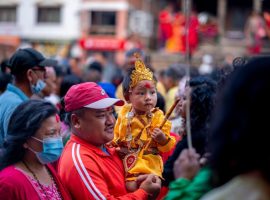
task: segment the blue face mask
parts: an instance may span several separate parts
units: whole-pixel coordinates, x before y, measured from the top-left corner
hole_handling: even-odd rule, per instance
[[[31,85],[31,90],[33,94],[37,94],[41,92],[46,86],[46,84],[43,80],[39,79],[38,79],[37,83],[35,85]]]
[[[29,148],[31,151],[35,153],[39,161],[43,164],[45,164],[53,162],[57,160],[60,156],[62,152],[63,148],[63,146],[62,137],[54,137],[46,138],[42,140],[38,139],[39,138],[31,137],[34,139],[38,141],[43,143],[43,151],[41,152],[37,152]]]

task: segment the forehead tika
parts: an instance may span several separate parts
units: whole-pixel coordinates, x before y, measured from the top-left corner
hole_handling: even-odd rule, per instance
[[[148,81],[146,82],[142,82],[138,83],[137,88],[138,89],[155,89],[155,84],[152,82]]]

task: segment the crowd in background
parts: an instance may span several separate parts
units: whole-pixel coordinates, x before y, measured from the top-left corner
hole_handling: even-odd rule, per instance
[[[52,59],[47,59],[38,51],[33,48],[18,49],[10,58],[1,61],[0,86],[0,194],[9,199],[19,198],[24,199],[94,199],[191,199],[269,199],[270,183],[268,150],[267,116],[270,111],[267,92],[270,88],[269,77],[270,58],[267,56],[247,59],[243,58],[234,59],[233,53],[226,55],[222,64],[217,65],[212,55],[204,54],[198,66],[189,66],[183,63],[175,63],[158,70],[152,65],[150,56],[141,48],[131,48],[126,51],[123,60],[120,61],[107,52],[86,52],[75,46],[74,48],[64,48]],[[114,150],[103,149],[103,145],[112,140],[112,135],[108,137],[101,134],[114,126],[120,108],[116,102],[128,103],[123,94],[123,80],[134,66],[136,53],[139,54],[145,65],[152,70],[156,79],[157,99],[157,107],[165,113],[169,111],[176,99],[181,99],[169,119],[172,124],[170,134],[177,142],[173,149],[161,154],[163,167],[162,180],[152,176],[138,176],[138,187],[133,193],[128,193],[125,188],[123,166]],[[160,47],[172,52],[185,52],[186,48],[184,44],[185,37],[184,30],[185,20],[183,15],[179,14],[171,16],[172,8],[170,4],[166,9],[160,13]],[[263,17],[254,12],[249,18],[246,27],[246,34],[251,54],[260,53],[263,38],[269,36],[269,13],[265,12]],[[97,112],[84,112],[83,99],[95,97],[102,99],[104,95],[109,99],[118,99],[104,107],[95,105]],[[198,44],[197,32],[198,20],[194,11],[191,17],[190,38],[191,52],[195,51]],[[192,139],[192,149],[188,144],[186,122],[190,120]],[[102,147],[101,153],[93,147],[89,150],[87,142]],[[189,104],[190,118],[187,118],[186,112]],[[90,164],[84,161],[89,157],[93,158]],[[93,172],[92,180],[86,170]],[[72,169],[71,160],[76,164]],[[69,179],[70,174],[74,175],[73,179]],[[191,76],[186,76],[189,69]],[[92,131],[95,137],[89,136]],[[102,110],[102,115],[97,111]],[[83,153],[79,154],[80,148]]]
[[[222,91],[230,75],[242,70],[249,67],[256,71],[253,65],[262,65],[263,70],[268,62],[268,58],[235,63],[225,62],[223,66],[214,66],[212,55],[205,55],[200,66],[196,67],[190,66],[190,77],[186,77],[187,64],[174,64],[155,72],[144,51],[137,48],[131,49],[126,52],[124,65],[120,68],[107,60],[106,54],[101,52],[93,54],[84,61],[82,58],[67,58],[47,59],[37,51],[31,48],[17,50],[10,59],[1,64],[1,76],[2,92],[0,96],[1,114],[1,156],[3,173],[13,173],[13,168],[4,168],[19,161],[16,167],[28,170],[31,177],[35,179],[35,173],[48,174],[44,170],[32,172],[26,161],[31,163],[32,154],[24,150],[26,143],[20,143],[21,147],[18,146],[18,142],[30,137],[38,141],[40,125],[45,130],[44,123],[52,123],[49,119],[56,119],[56,123],[61,121],[61,126],[53,128],[53,133],[65,144],[75,140],[72,133],[78,126],[70,127],[70,115],[65,114],[64,110],[67,110],[68,103],[76,107],[82,99],[83,91],[74,89],[70,98],[80,98],[72,101],[67,99],[67,92],[71,92],[72,86],[84,83],[95,83],[107,93],[110,98],[118,98],[124,101],[121,81],[128,71],[133,67],[136,60],[133,54],[138,53],[147,66],[153,70],[157,79],[157,106],[166,114],[176,99],[181,99],[169,119],[172,123],[171,134],[178,142],[173,150],[161,154],[164,165],[162,186],[160,194],[155,187],[155,199],[162,199],[165,195],[167,199],[174,199],[183,198],[198,199],[214,187],[210,181],[213,173],[226,173],[226,171],[215,167],[220,167],[210,163],[216,163],[218,156],[212,153],[217,151],[208,149],[210,140],[220,140],[217,130],[215,138],[211,138],[210,134],[212,130],[211,120],[217,100],[217,91]],[[66,193],[53,169],[48,168],[50,176],[54,178],[58,193],[54,193],[49,189],[45,194],[45,198],[50,193],[55,200],[60,196],[64,197]],[[54,148],[54,157],[41,155],[35,150],[30,150],[38,156],[40,162],[45,163],[52,162],[59,157],[63,146],[56,140],[50,142],[57,146],[57,155]],[[193,149],[188,149],[186,126],[186,111],[187,101],[190,101],[190,118]],[[223,179],[223,174],[216,174],[221,184],[230,180],[225,174]],[[229,86],[227,99],[234,102],[235,95],[229,95],[234,90]],[[205,182],[204,186],[199,186],[197,182],[197,175],[199,180]],[[153,183],[147,182],[152,186],[142,187],[150,193],[149,187],[154,187]],[[120,107],[116,106],[113,112],[116,117]],[[40,120],[46,120],[37,122],[35,116],[42,113]],[[19,157],[11,157],[15,152],[21,152]],[[21,130],[30,135],[17,135]],[[238,173],[227,175],[232,177],[243,172],[239,169]],[[242,124],[235,119],[235,127]],[[187,176],[182,174],[191,168]],[[55,113],[60,113],[60,117],[55,117]],[[256,86],[252,92],[258,92]],[[214,145],[210,148],[222,148]],[[255,77],[251,82],[258,81]],[[219,111],[226,116],[225,111]],[[225,129],[234,126],[230,124]],[[35,132],[29,132],[30,127]],[[245,170],[255,170],[252,167]],[[196,194],[192,190],[199,190]],[[242,66],[247,62],[248,66]],[[43,150],[45,144],[43,139]],[[246,121],[241,121],[246,125]],[[228,144],[224,144],[226,149]],[[243,95],[238,97],[242,99]],[[251,98],[247,96],[246,100]],[[24,180],[22,176],[20,181]],[[199,166],[207,166],[202,168]]]

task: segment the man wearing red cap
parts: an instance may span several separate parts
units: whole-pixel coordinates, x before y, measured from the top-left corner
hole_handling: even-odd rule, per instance
[[[139,185],[139,189],[132,193],[127,193],[125,186],[124,173],[124,167],[114,148],[107,147],[106,144],[112,140],[114,135],[113,133],[115,121],[113,113],[113,105],[121,106],[125,103],[121,100],[109,97],[102,88],[95,83],[88,82],[72,86],[67,93],[64,99],[66,112],[69,112],[68,116],[72,131],[72,135],[64,150],[59,162],[59,173],[64,185],[70,193],[73,199],[121,199],[125,200],[132,199],[147,199],[151,195],[153,199],[158,193],[160,188],[160,180],[153,175],[145,175],[139,176],[137,180]]]

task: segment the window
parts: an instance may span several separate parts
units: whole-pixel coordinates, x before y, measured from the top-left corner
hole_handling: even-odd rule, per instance
[[[98,34],[109,35],[113,35],[115,34],[116,22],[116,12],[112,12],[96,11],[91,11],[90,18],[91,16],[91,20],[90,33],[93,34]]]
[[[38,11],[37,20],[38,23],[60,23],[61,9],[61,7],[59,6],[57,7],[38,7]]]
[[[15,6],[2,6],[4,7],[0,7],[0,22],[7,22],[16,23],[16,16],[17,18],[16,13],[17,7]]]

